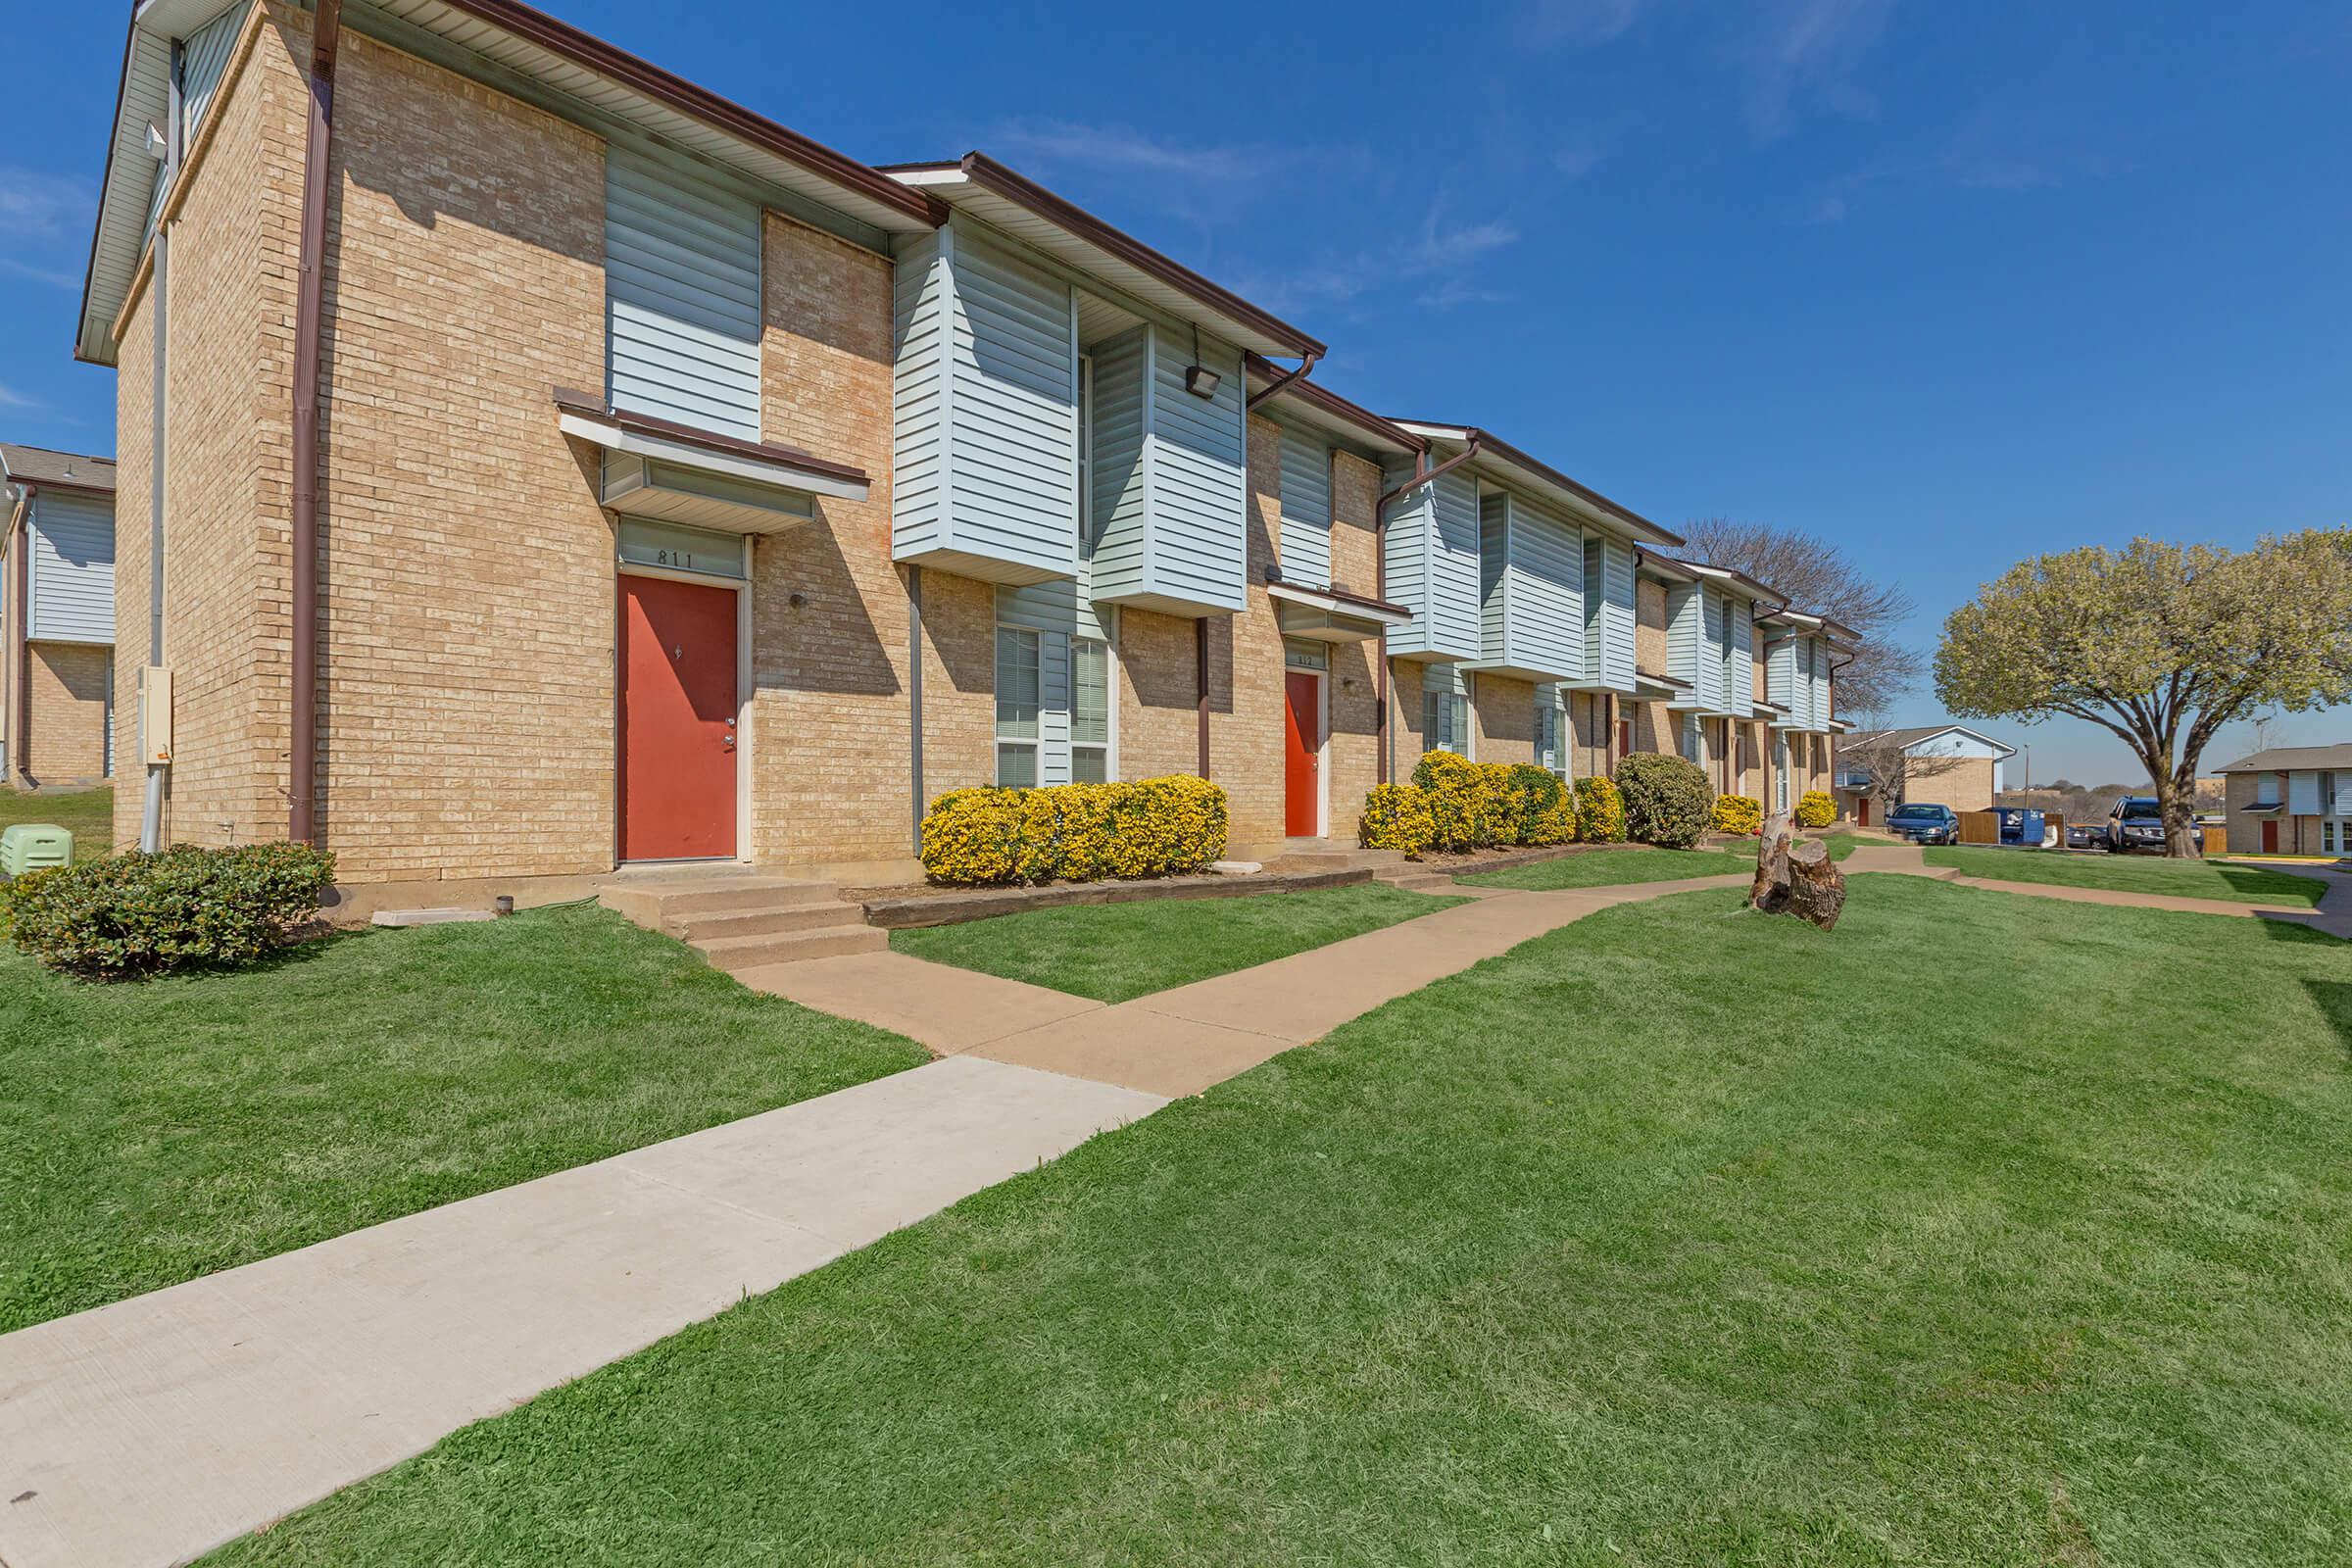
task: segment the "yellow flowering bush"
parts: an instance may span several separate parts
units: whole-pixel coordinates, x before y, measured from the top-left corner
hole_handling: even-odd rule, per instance
[[[1216,784],[1188,774],[1129,782],[1022,788],[976,788],[949,792],[936,800],[923,821],[922,863],[932,880],[962,885],[1028,884],[1173,875],[1200,870],[1224,855],[1229,834],[1225,792]]]
[[[1722,833],[1753,836],[1760,833],[1762,824],[1762,805],[1758,799],[1739,795],[1723,795],[1716,798],[1713,815],[1715,831]]]
[[[1380,784],[1368,793],[1359,822],[1359,843],[1365,848],[1399,851],[1409,858],[1420,858],[1435,843],[1435,827],[1427,792],[1415,785]]]
[[[1794,814],[1797,826],[1816,829],[1829,826],[1837,820],[1837,807],[1833,796],[1824,791],[1805,791],[1801,797]]]
[[[1523,846],[1548,846],[1568,842],[1575,836],[1574,803],[1560,780],[1545,768],[1524,763],[1509,766],[1503,785],[1512,807],[1511,842]]]
[[[1475,763],[1451,752],[1432,751],[1423,756],[1413,773],[1413,783],[1427,794],[1435,829],[1434,846],[1441,850],[1457,853],[1508,842],[1511,808],[1505,782],[1508,769],[1499,765]]]
[[[1626,816],[1622,797],[1615,784],[1609,778],[1594,776],[1577,779],[1575,786],[1576,819],[1580,838],[1587,843],[1624,843],[1627,836]]]

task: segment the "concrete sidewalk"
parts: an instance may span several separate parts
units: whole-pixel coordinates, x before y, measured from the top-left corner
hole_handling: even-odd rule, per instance
[[[1923,876],[1974,889],[2084,904],[2253,918],[2260,917],[2291,920],[2352,940],[2352,880],[2332,871],[2321,873],[2330,884],[2316,910],[2299,906],[2152,894],[2052,883],[2012,881],[1967,875],[1955,868],[1928,866],[1922,850],[1915,846],[1868,846],[1856,849],[1842,865],[1844,872],[1888,872]]]
[[[11,1568],[147,1568],[182,1561],[424,1449],[451,1432],[594,1370],[1160,1106],[1156,1095],[975,1058],[933,1064],[327,1241],[300,1250],[0,1337],[0,1562]]]

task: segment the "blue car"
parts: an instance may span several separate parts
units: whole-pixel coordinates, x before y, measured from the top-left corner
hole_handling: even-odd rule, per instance
[[[1897,836],[1921,845],[1952,845],[1958,842],[1960,823],[1957,813],[1943,805],[1908,804],[1896,808],[1886,820],[1886,829]]]

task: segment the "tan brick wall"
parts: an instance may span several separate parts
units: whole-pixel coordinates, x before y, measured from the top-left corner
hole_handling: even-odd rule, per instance
[[[1636,665],[1641,671],[1652,674],[1666,674],[1668,658],[1667,645],[1666,591],[1664,585],[1644,577],[1637,581]]]
[[[18,765],[35,782],[42,785],[97,781],[106,775],[106,728],[113,651],[107,647],[34,641],[27,645],[29,679],[26,688],[29,701],[25,753]]]
[[[271,4],[254,53],[231,91],[214,105],[211,150],[194,170],[172,235],[169,287],[168,490],[165,662],[173,673],[173,764],[170,771],[165,832],[168,841],[213,844],[283,837],[286,824],[285,758],[291,345],[302,161],[308,17]],[[129,750],[136,737],[136,671],[148,661],[153,292],[137,301],[123,329],[118,373],[117,645],[126,786],[116,794],[116,840],[136,841],[144,775]]]
[[[769,215],[764,228],[763,436],[862,467],[871,479],[866,501],[820,500],[816,521],[760,541],[755,590],[754,840],[757,859],[780,863],[887,861],[911,855],[907,592],[903,572],[891,561],[892,263],[787,218]],[[937,649],[943,629],[962,656],[941,660],[939,680],[925,689],[926,794],[982,781],[990,763],[971,755],[970,732],[984,719],[993,733],[993,595],[962,590],[945,573],[926,575],[926,609],[936,608],[928,641]],[[987,607],[990,650],[978,686],[964,617],[957,612],[973,598]]]
[[[1621,711],[1633,719],[1632,749],[1639,753],[1675,754],[1679,751],[1675,730],[1678,716],[1668,710],[1665,703],[1658,701],[1634,701],[1621,699]]]
[[[1403,659],[1392,660],[1394,704],[1393,720],[1396,735],[1395,781],[1401,783],[1410,782],[1412,771],[1426,749],[1423,693],[1428,662]]]
[[[2263,798],[2262,792],[2271,775],[2248,772],[2225,774],[2225,807],[2228,848],[2231,853],[2256,854],[2262,852],[2262,824],[2268,817],[2249,814],[2249,808]],[[2275,798],[2283,798],[2283,785],[2271,784]],[[2279,842],[2284,843],[2284,828]]]
[[[1132,779],[1198,771],[1195,621],[1131,608],[1118,612],[1119,752],[1121,775]]]
[[[1363,798],[1378,781],[1380,692],[1377,675],[1380,642],[1370,641],[1330,645],[1328,778],[1330,833],[1351,841],[1359,824]],[[1347,452],[1334,456],[1332,490],[1335,515],[1332,545],[1333,582],[1355,593],[1377,593],[1375,517],[1382,485],[1378,466]]]
[[[948,790],[993,784],[995,732],[994,674],[995,585],[936,571],[925,571],[922,582],[924,644],[924,750],[926,806]],[[1125,776],[1138,776],[1121,764]]]
[[[1979,811],[1992,808],[1995,793],[1994,786],[1996,763],[1989,760],[1965,760],[1938,772],[1916,771],[1905,778],[1904,801],[1908,804],[1945,805],[1956,811]],[[1826,750],[1829,737],[1819,737]]]
[[[1575,777],[1605,777],[1613,770],[1608,694],[1593,692],[1574,692],[1570,694],[1569,718],[1575,752],[1571,767]]]
[[[564,874],[610,867],[614,835],[612,534],[595,500],[593,455],[558,433],[550,388],[601,385],[604,372],[603,142],[587,131],[361,36],[347,36],[338,72],[336,162],[327,249],[319,577],[321,658],[318,826],[344,879]]]
[[[1532,683],[1488,672],[1471,672],[1467,677],[1471,693],[1470,709],[1475,736],[1474,756],[1479,762],[1507,763],[1533,763],[1534,687]]]

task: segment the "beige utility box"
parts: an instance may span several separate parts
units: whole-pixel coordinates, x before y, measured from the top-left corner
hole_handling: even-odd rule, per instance
[[[143,765],[169,765],[172,759],[172,671],[165,666],[143,666],[140,672],[138,686],[139,752]]]

